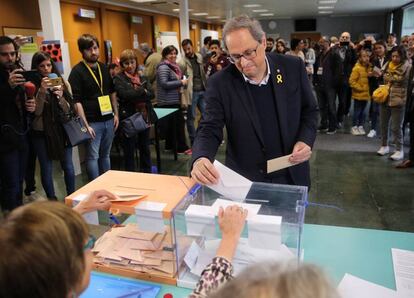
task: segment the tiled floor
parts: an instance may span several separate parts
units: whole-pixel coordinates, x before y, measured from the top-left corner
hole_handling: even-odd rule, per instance
[[[379,139],[371,139],[361,136],[353,136],[344,131],[340,131],[335,135],[318,135],[311,161],[311,170],[312,186],[309,196],[309,200],[312,204],[307,208],[305,222],[310,223],[402,231],[414,232],[414,169],[400,170],[395,169],[395,163],[384,157],[377,156],[375,152],[379,147],[380,143]],[[179,156],[178,161],[174,161],[171,153],[162,153],[163,174],[188,175],[189,156]],[[55,171],[55,182],[58,198],[64,198],[64,189],[63,178],[57,167]],[[113,168],[120,169],[119,158],[115,151],[112,160]],[[86,175],[82,174],[75,179],[78,187],[86,183]],[[217,159],[224,161],[225,144],[219,147]],[[39,177],[37,177],[39,192],[43,193]]]

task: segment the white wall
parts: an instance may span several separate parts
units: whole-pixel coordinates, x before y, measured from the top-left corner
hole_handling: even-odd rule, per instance
[[[316,17],[316,23],[317,27],[315,32],[319,32],[323,35],[333,36],[339,36],[342,32],[347,31],[351,33],[353,39],[358,39],[361,33],[379,33],[386,34],[386,21],[387,17],[385,13],[380,15],[357,16],[341,17]],[[264,30],[268,34],[275,35],[279,34],[284,40],[290,40],[290,34],[295,32],[294,25],[294,19],[274,19],[277,25],[275,29],[271,30],[267,24],[273,19],[269,19],[260,21]]]

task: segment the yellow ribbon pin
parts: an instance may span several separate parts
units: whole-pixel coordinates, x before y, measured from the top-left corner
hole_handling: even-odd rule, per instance
[[[276,75],[276,80],[278,84],[279,84],[283,83],[283,79],[281,74],[277,74],[279,75]]]

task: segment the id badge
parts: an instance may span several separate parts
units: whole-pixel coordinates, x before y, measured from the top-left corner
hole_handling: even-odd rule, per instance
[[[112,114],[113,112],[109,95],[104,95],[106,96],[102,96],[98,97],[99,105],[101,113],[101,115],[105,115]]]
[[[317,71],[317,75],[322,75],[323,73],[323,67],[319,67]]]

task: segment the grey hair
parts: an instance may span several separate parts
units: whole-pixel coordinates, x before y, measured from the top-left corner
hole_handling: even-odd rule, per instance
[[[258,20],[251,18],[246,15],[241,15],[228,20],[224,26],[223,31],[223,42],[226,49],[227,49],[226,40],[227,35],[232,32],[242,29],[247,29],[255,40],[261,43],[263,38],[265,34]]]
[[[151,52],[152,50],[152,48],[147,44],[149,43],[142,43],[139,45],[139,49],[144,53],[147,54]]]
[[[263,298],[340,298],[332,284],[325,276],[323,272],[317,266],[308,264],[298,264],[296,259],[292,261],[279,263],[259,263],[245,269],[242,273],[210,295],[209,298],[224,298],[231,297],[246,298],[250,297]]]

